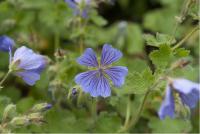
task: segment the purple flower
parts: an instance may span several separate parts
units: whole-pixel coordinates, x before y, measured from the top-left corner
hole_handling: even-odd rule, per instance
[[[45,108],[45,110],[48,110],[52,108],[52,104],[47,104]]]
[[[116,61],[120,59],[122,57],[122,53],[116,49],[114,49],[111,45],[105,44],[103,47],[101,58],[100,62],[98,62],[96,55],[93,50],[94,49],[88,48],[87,48],[82,56],[77,59],[77,62],[82,65],[92,68],[92,70],[78,74],[75,78],[75,82],[80,85],[84,91],[90,93],[91,96],[95,97],[99,96],[106,97],[110,96],[111,92],[110,86],[109,84],[109,80],[111,80],[115,87],[120,87],[124,84],[125,78],[128,72],[128,68],[121,66],[116,66],[112,67],[111,64]]]
[[[200,84],[192,82],[188,80],[184,79],[175,79],[167,85],[165,99],[164,99],[158,112],[160,119],[164,119],[167,116],[174,118],[175,116],[175,110],[174,95],[173,97],[174,92],[178,94],[182,103],[190,108],[190,109],[195,108],[199,100],[200,90]]]
[[[47,62],[45,57],[41,55],[34,53],[31,49],[27,48],[24,46],[23,46],[19,48],[15,51],[13,58],[10,54],[11,58],[10,67],[9,67],[11,71],[13,71],[16,75],[20,77],[29,85],[34,85],[36,81],[40,79],[40,73],[45,69]]]
[[[66,3],[68,3],[69,7],[73,9],[74,11],[74,15],[78,15],[84,17],[82,18],[87,18],[88,16],[88,12],[90,5],[90,0],[65,0]],[[81,9],[82,8],[84,9]]]
[[[4,36],[0,36],[0,50],[6,52],[7,52],[11,51],[13,47],[15,44],[15,43],[10,37],[3,35]]]

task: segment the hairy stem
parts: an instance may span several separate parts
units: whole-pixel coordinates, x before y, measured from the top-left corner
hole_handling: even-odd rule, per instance
[[[177,20],[174,27],[172,34],[172,36],[174,37],[177,31],[179,24],[181,24],[184,19],[184,17],[185,17],[192,2],[192,0],[185,0],[183,3],[183,5],[179,16],[180,20],[179,21]],[[173,39],[172,37],[171,41],[173,41]]]
[[[135,126],[140,117],[146,102],[149,94],[150,94],[150,90],[149,90],[146,92],[141,104],[137,113],[136,116],[132,116],[132,119],[131,117],[129,124],[128,122],[124,129],[124,132],[130,129],[130,127]]]
[[[0,91],[2,86],[2,85],[6,79],[7,79],[11,72],[10,69],[5,75],[1,81],[0,82]]]
[[[93,116],[94,120],[96,119],[97,111],[97,99],[93,99],[92,101],[91,110],[92,118]]]
[[[156,88],[159,84],[161,81],[163,77],[163,75],[167,74],[165,72],[164,74],[160,76],[158,80],[150,87],[148,88],[147,92],[146,92],[141,104],[137,113],[136,116],[132,116],[130,120],[129,119],[128,123],[126,123],[122,129],[117,132],[125,132],[129,130],[130,128],[135,126],[140,117],[146,102],[149,95],[152,91],[152,89]],[[168,72],[170,71],[165,71]]]
[[[172,48],[174,50],[179,47],[188,39],[197,31],[199,30],[199,26],[197,26],[189,33],[179,42]]]
[[[54,39],[54,43],[55,47],[54,45],[54,51],[58,51],[56,50],[59,49],[60,45],[60,38],[59,40],[60,37],[59,32],[55,32]]]

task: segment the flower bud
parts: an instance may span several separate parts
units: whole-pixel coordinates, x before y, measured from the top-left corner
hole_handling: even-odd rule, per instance
[[[31,124],[32,123],[39,124],[43,122],[44,122],[43,119],[43,115],[40,113],[32,113],[27,116],[27,117]]]
[[[19,117],[15,117],[11,120],[10,125],[17,127],[20,126],[26,126],[30,124],[29,120],[26,116],[23,116]]]
[[[77,90],[78,89],[74,88],[72,90],[72,94],[74,97],[77,93]]]
[[[12,118],[17,115],[16,109],[16,105],[12,104],[9,104],[9,106],[8,104],[4,110],[3,115],[3,119],[1,120],[5,120],[11,118]]]
[[[44,103],[39,103],[41,104],[37,104],[30,110],[33,112],[45,112],[45,111],[50,109],[52,106],[52,104]]]

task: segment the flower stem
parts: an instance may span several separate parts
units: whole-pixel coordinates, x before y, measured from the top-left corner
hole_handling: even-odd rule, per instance
[[[140,106],[137,114],[136,113],[136,117],[132,117],[128,126],[128,127],[135,126],[140,117],[140,116],[142,112],[147,99],[149,94],[150,94],[150,90],[148,90],[145,94],[145,95]]]
[[[80,37],[79,43],[80,47],[79,45],[80,49],[80,53],[84,52],[83,51],[84,44],[83,41],[83,37]]]
[[[6,79],[7,79],[11,72],[10,69],[5,75],[1,81],[0,82],[0,91],[2,86],[2,85]]]
[[[117,132],[125,132],[130,129],[130,128],[135,126],[140,117],[146,102],[149,95],[152,91],[152,89],[156,88],[159,84],[163,77],[161,76],[165,75],[168,71],[166,71],[166,73],[165,73],[159,77],[159,78],[152,86],[148,88],[147,92],[145,94],[141,104],[137,113],[136,116],[132,116],[130,120],[126,123],[125,124],[122,129]]]
[[[92,101],[91,110],[91,114],[94,120],[96,119],[97,111],[97,99],[95,97]]]
[[[126,117],[125,121],[124,126],[127,126],[129,122],[131,109],[131,103],[130,96],[127,103],[126,116]]]
[[[178,15],[179,21],[177,18],[172,34],[172,38],[170,42],[174,41],[173,40],[173,36],[174,37],[178,29],[179,24],[180,24],[184,21],[185,17],[187,14],[189,8],[192,2],[192,0],[185,0],[183,3],[181,10],[179,17]]]
[[[79,106],[81,103],[83,93],[80,89],[79,95],[78,93],[77,105]]]
[[[78,22],[78,26],[81,31],[81,33],[79,39],[79,48],[81,54],[83,52],[84,44],[84,32],[83,34],[84,28],[84,23],[82,17],[80,17]]]
[[[60,45],[60,38],[59,40],[60,36],[58,31],[56,31],[54,37],[54,43],[55,47],[54,45],[54,51],[57,51],[59,49]]]
[[[198,30],[199,30],[199,26],[197,26],[189,33],[179,42],[172,48],[174,50],[179,47],[189,38]]]

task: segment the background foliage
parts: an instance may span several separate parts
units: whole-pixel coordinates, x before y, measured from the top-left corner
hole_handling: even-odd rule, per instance
[[[14,129],[14,132],[117,132],[123,125],[126,117],[127,101],[131,106],[131,116],[135,115],[143,97],[148,88],[159,79],[160,75],[168,69],[180,59],[185,59],[191,62],[187,66],[173,70],[169,75],[173,77],[182,77],[197,82],[199,79],[199,50],[198,46],[199,40],[198,31],[184,43],[184,47],[173,50],[174,44],[178,42],[198,24],[199,17],[197,16],[198,4],[192,4],[186,13],[180,9],[185,9],[183,0],[121,0],[100,2],[91,9],[88,20],[84,20],[74,16],[73,12],[63,0],[0,0],[0,35],[6,34],[12,37],[16,42],[17,46],[25,45],[49,57],[49,66],[35,86],[30,87],[25,84],[19,78],[11,77],[6,81],[5,86],[0,93],[0,120],[4,109],[10,103],[16,104],[18,113],[23,113],[30,109],[34,104],[42,102],[48,102],[53,104],[53,108],[46,113],[45,118],[46,123],[39,125],[31,125]],[[124,56],[117,64],[127,66],[129,70],[129,74],[122,89],[116,89],[112,90],[112,96],[105,99],[101,98],[95,99],[77,89],[77,94],[73,95],[71,92],[75,85],[74,80],[74,75],[86,69],[76,64],[76,58],[81,55],[79,45],[84,43],[84,48],[91,47],[100,52],[103,43],[110,43],[115,47],[123,51]],[[193,110],[191,116],[191,120],[182,115],[173,120],[169,118],[162,121],[158,118],[157,111],[161,103],[164,92],[166,82],[162,81],[149,96],[142,114],[135,127],[130,127],[129,132],[195,132],[199,132],[199,107]],[[8,64],[8,55],[5,53],[0,53],[0,77],[2,77],[7,70]],[[184,15],[184,21],[179,25],[175,34],[173,33],[177,21],[181,19],[180,13]]]

